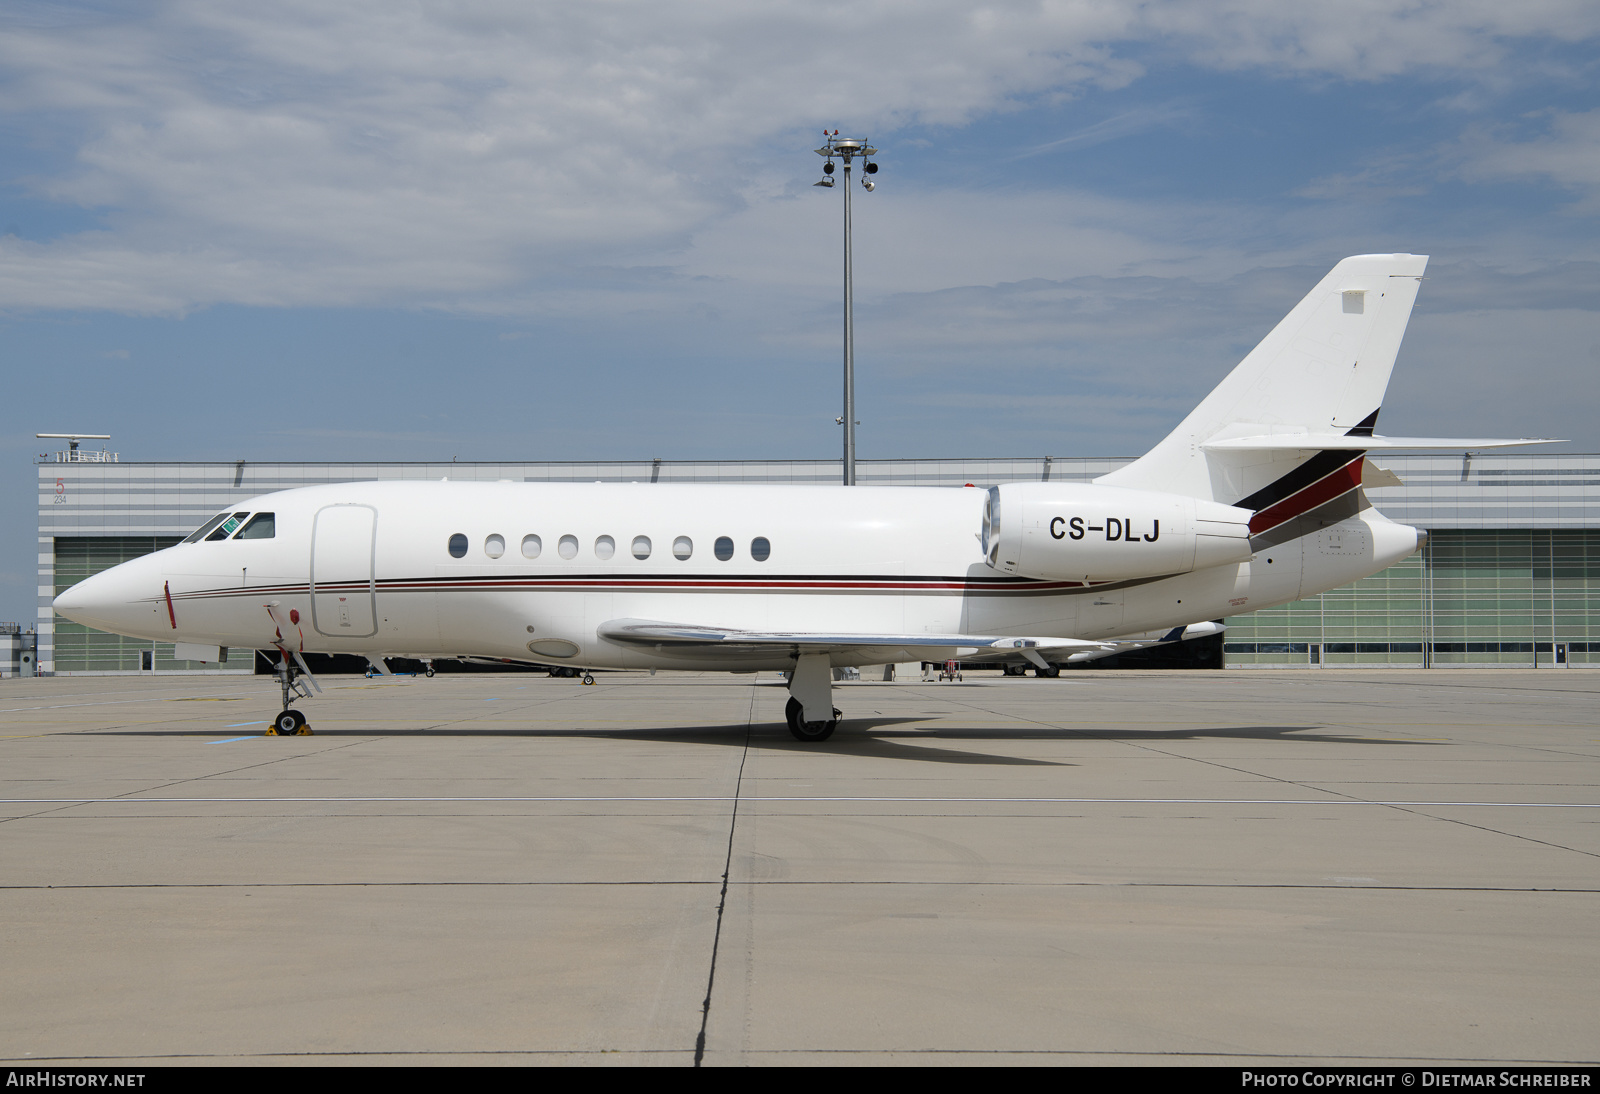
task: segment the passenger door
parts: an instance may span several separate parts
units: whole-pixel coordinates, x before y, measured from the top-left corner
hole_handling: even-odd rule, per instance
[[[377,634],[374,573],[376,510],[368,505],[340,504],[323,507],[315,516],[312,534],[310,575],[313,625],[323,636],[352,638],[370,637]]]

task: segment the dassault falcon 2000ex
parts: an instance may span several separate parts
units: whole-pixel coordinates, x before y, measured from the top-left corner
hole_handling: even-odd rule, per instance
[[[223,647],[275,649],[284,707],[273,726],[280,735],[310,731],[291,697],[309,694],[303,652],[363,654],[382,670],[385,657],[494,659],[618,669],[787,670],[787,724],[801,741],[824,741],[839,721],[831,690],[835,667],[938,660],[1030,662],[1039,668],[1217,630],[1209,620],[1292,601],[1373,574],[1417,550],[1426,533],[1388,520],[1369,505],[1361,485],[1396,479],[1367,463],[1367,453],[1387,449],[1473,449],[1537,441],[1379,437],[1373,427],[1428,259],[1396,253],[1342,260],[1166,438],[1142,458],[1089,484],[1030,481],[977,489],[714,485],[362,482],[287,490],[234,504],[177,545],[94,575],[56,597],[55,611],[87,626],[178,645],[177,657],[216,661]]]

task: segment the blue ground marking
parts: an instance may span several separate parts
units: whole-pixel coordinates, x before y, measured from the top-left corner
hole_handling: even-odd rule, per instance
[[[206,742],[211,744],[220,743],[229,743],[238,741],[258,739],[259,735],[244,736],[208,742]]]
[[[254,722],[241,723],[228,726],[223,728],[239,728],[256,725],[260,725],[269,724],[265,721],[252,721]]]

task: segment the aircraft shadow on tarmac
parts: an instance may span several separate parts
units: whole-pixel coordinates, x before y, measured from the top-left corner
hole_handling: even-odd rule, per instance
[[[385,730],[352,728],[314,729],[314,736],[328,738],[425,736],[475,738],[582,738],[741,746],[751,743],[768,750],[898,759],[951,764],[1011,766],[1080,766],[1066,761],[953,749],[943,742],[991,743],[1007,741],[1058,741],[1076,739],[1146,743],[1216,739],[1374,745],[1438,745],[1446,742],[1399,739],[1387,740],[1348,733],[1330,733],[1322,725],[1275,725],[1116,730],[1067,727],[964,727],[957,723],[931,725],[926,717],[865,717],[843,720],[834,736],[823,745],[795,741],[782,723],[760,723],[752,726],[724,725],[625,730],[451,726]],[[173,729],[104,730],[106,736],[173,736]],[[189,728],[181,736],[215,736],[218,730],[199,735]],[[905,723],[916,723],[916,729],[895,728]]]

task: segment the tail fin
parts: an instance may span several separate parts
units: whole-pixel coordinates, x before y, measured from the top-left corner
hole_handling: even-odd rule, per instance
[[[1184,494],[1266,512],[1292,495],[1325,493],[1349,478],[1351,491],[1359,484],[1363,453],[1346,443],[1333,450],[1324,446],[1335,436],[1371,436],[1428,257],[1395,254],[1354,256],[1341,261],[1171,433],[1144,457],[1097,480],[1106,485]],[[1253,437],[1256,443],[1219,443]],[[1303,448],[1293,437],[1305,433]]]

